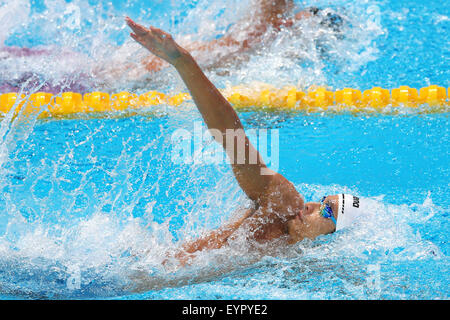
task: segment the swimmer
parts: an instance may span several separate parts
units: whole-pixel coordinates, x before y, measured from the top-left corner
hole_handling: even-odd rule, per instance
[[[205,75],[195,60],[188,51],[175,42],[171,35],[155,27],[146,28],[127,17],[126,22],[132,30],[131,37],[154,55],[175,67],[188,89],[209,130],[215,129],[216,135],[211,132],[217,142],[221,144],[229,157],[234,175],[239,185],[248,198],[252,200],[254,206],[246,211],[244,215],[237,220],[218,229],[193,242],[185,243],[177,257],[183,263],[187,261],[191,255],[198,251],[221,248],[240,231],[244,231],[248,240],[261,243],[279,239],[288,244],[293,244],[306,238],[313,239],[320,235],[330,234],[351,224],[360,213],[359,198],[349,195],[327,195],[319,202],[304,202],[304,198],[285,177],[267,167],[259,153],[251,143],[245,133],[241,122],[237,114],[230,104]],[[237,150],[231,147],[227,148],[227,130],[232,130],[234,145],[237,145],[237,140],[245,141],[245,150]]]
[[[214,68],[225,65],[223,63],[235,63],[243,59],[243,54],[257,48],[261,44],[267,45],[268,42],[275,40],[277,34],[284,28],[300,32],[302,30],[296,30],[296,22],[305,19],[317,19],[320,25],[326,27],[338,36],[342,36],[342,27],[344,23],[344,19],[339,15],[333,12],[329,9],[323,10],[316,7],[310,7],[303,10],[298,10],[295,6],[293,0],[253,0],[251,4],[252,12],[230,27],[222,37],[208,42],[194,41],[184,41],[181,39],[180,45],[190,52],[197,60],[201,60],[203,66],[207,68]],[[153,55],[143,59],[142,62],[146,70],[154,72],[162,69],[169,65],[163,60]],[[212,57],[210,53],[215,53]]]
[[[190,36],[180,37],[178,43],[189,52],[205,70],[219,70],[223,73],[223,67],[237,65],[248,60],[250,54],[256,50],[261,49],[277,39],[278,33],[285,29],[292,31],[297,34],[301,34],[302,30],[296,23],[301,20],[308,19],[315,20],[317,24],[341,38],[344,19],[330,9],[320,9],[316,7],[311,7],[300,10],[295,6],[293,0],[252,0],[251,5],[252,11],[230,27],[222,37],[211,41],[193,41]],[[119,49],[125,52],[117,55],[118,61],[100,66],[95,70],[95,74],[105,81],[105,86],[110,87],[119,79],[126,78],[128,83],[130,80],[137,81],[144,79],[151,73],[157,72],[170,66],[167,62],[154,55],[144,56],[139,55],[130,61],[123,61],[121,57],[127,56],[128,49],[124,46]],[[322,56],[326,56],[326,50],[320,43],[320,39],[316,39],[315,43]]]
[[[208,42],[204,41],[192,41],[189,36],[178,42],[205,68],[211,70],[230,64],[235,65],[247,59],[249,53],[275,40],[278,33],[284,28],[300,33],[302,28],[296,27],[296,22],[303,19],[315,19],[318,24],[327,28],[339,36],[342,32],[343,18],[329,9],[321,9],[312,7],[301,10],[296,9],[293,0],[251,0],[252,12],[230,27],[222,37]],[[141,81],[151,72],[157,72],[169,66],[166,61],[153,55],[149,56],[145,55],[136,59],[129,60],[129,52],[126,46],[119,47],[114,50],[116,54],[108,60],[107,64],[100,63],[83,54],[55,48],[31,48],[3,47],[0,42],[0,63],[3,61],[9,64],[17,59],[20,64],[24,63],[24,58],[32,58],[29,63],[36,63],[35,59],[45,60],[58,58],[63,65],[66,60],[68,65],[74,64],[68,60],[76,58],[93,66],[91,72],[87,70],[75,75],[69,75],[61,79],[48,78],[49,74],[42,74],[40,69],[33,71],[35,67],[31,64],[26,67],[27,71],[21,74],[16,72],[12,75],[0,76],[0,92],[15,92],[21,90],[28,91],[37,88],[41,91],[57,94],[62,91],[86,92],[90,88],[94,86],[111,89],[123,78],[136,81]]]

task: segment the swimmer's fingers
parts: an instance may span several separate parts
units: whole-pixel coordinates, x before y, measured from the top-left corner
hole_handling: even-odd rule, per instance
[[[143,45],[146,46],[152,43],[155,44],[163,44],[164,40],[168,39],[172,40],[171,36],[163,31],[159,29],[155,28],[151,26],[148,29],[143,26],[136,23],[129,18],[125,18],[127,23],[134,33],[130,34],[135,40],[139,42]]]
[[[136,23],[128,17],[124,20],[126,20],[127,24],[133,31],[137,36],[143,36],[148,34],[151,33],[150,30],[149,30],[141,25],[140,25]]]
[[[129,18],[125,18],[127,23],[133,31],[130,36],[148,50],[158,57],[172,64],[173,64],[182,56],[181,52],[183,49],[176,44],[171,35],[167,33],[160,29],[150,26],[148,29],[136,23]]]
[[[141,25],[134,22],[134,21],[127,17],[126,21],[129,27],[133,30],[134,34],[135,35],[131,35],[134,39],[142,43],[143,41],[147,41],[149,40],[153,42],[160,42],[162,41],[160,37],[153,33],[151,29],[148,29]]]
[[[143,40],[137,35],[133,33],[130,33],[130,36],[136,41],[141,44],[143,44]]]

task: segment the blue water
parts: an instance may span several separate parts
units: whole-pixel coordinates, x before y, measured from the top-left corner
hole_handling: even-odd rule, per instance
[[[409,112],[399,115],[306,114],[277,112],[240,112],[245,128],[279,129],[279,169],[309,201],[318,201],[322,195],[350,192],[361,196],[371,203],[371,217],[353,228],[311,241],[306,240],[275,254],[259,257],[234,247],[201,255],[194,265],[177,270],[164,269],[161,264],[165,253],[181,241],[198,236],[203,231],[218,227],[248,202],[234,180],[229,165],[175,164],[170,160],[172,155],[171,135],[178,127],[190,130],[201,117],[190,102],[178,108],[160,106],[131,117],[101,117],[94,119],[40,120],[19,117],[1,122],[0,237],[0,298],[4,298],[231,299],[449,299],[449,267],[449,152],[448,113],[428,114]],[[349,86],[362,89],[378,86],[390,88],[405,84],[418,88],[431,84],[449,87],[449,46],[450,8],[441,2],[399,1],[304,1],[304,5],[331,6],[352,21],[347,40],[327,39],[334,56],[316,60],[314,48],[298,48],[310,59],[294,61],[283,53],[297,50],[295,38],[280,34],[278,45],[252,55],[248,61],[228,74],[207,70],[208,75],[218,86],[263,81],[277,85],[296,84],[306,87],[311,84],[326,84],[334,88]],[[90,56],[96,65],[109,64],[110,46],[129,45],[122,17],[126,15],[164,28],[175,34],[197,33],[200,39],[217,38],[246,8],[247,2],[210,1],[156,2],[147,8],[137,1],[92,2],[76,1],[70,2],[84,10],[78,27],[55,28],[48,18],[66,10],[63,1],[23,1],[27,18],[24,25],[10,25],[5,45],[40,48],[44,46],[63,47]],[[151,78],[103,82],[91,77],[82,78],[91,88],[114,92],[125,89],[141,92],[154,88],[167,92],[183,91],[185,87],[172,69]],[[24,63],[41,77],[49,76],[51,81],[62,81],[77,72],[88,74],[92,65],[81,59],[52,67],[31,58]],[[3,76],[20,78],[20,69],[14,60],[0,60]],[[206,21],[216,21],[215,26],[206,28],[198,18],[199,14]],[[138,284],[141,293],[129,292]],[[305,31],[305,37],[314,37],[314,32]]]

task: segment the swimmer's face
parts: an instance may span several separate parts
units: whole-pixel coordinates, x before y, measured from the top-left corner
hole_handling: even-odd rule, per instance
[[[290,237],[290,242],[293,243],[303,240],[305,238],[313,239],[320,235],[334,232],[336,228],[335,224],[331,219],[323,217],[320,213],[321,202],[310,202],[305,204],[304,210],[297,215],[294,219],[288,221],[288,230]],[[325,198],[324,202],[329,204],[331,207],[335,217],[337,220],[338,204],[339,195],[332,195]]]

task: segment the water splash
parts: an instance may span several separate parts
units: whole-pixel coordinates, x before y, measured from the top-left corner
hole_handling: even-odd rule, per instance
[[[169,4],[161,13],[158,6],[137,12],[132,3],[114,5],[105,3],[94,5],[84,0],[73,1],[68,5],[63,0],[46,0],[42,6],[28,4],[25,0],[12,7],[4,6],[1,11],[8,20],[6,37],[16,30],[6,43],[10,46],[0,50],[0,66],[4,71],[0,80],[2,91],[17,91],[29,77],[35,77],[34,83],[45,83],[42,89],[56,93],[62,90],[84,91],[103,90],[108,92],[126,90],[143,90],[149,81],[157,88],[178,88],[183,86],[171,67],[156,73],[148,73],[143,66],[144,59],[149,56],[144,49],[126,37],[127,33],[123,18],[128,13],[146,25],[150,20],[154,25],[167,28],[181,44],[209,41],[221,37],[235,23],[241,24],[252,5],[251,1],[238,2],[220,1],[200,1],[194,5],[188,0],[177,5]],[[221,47],[211,53],[193,50],[193,54],[217,84],[223,87],[227,82],[238,83],[247,83],[257,80],[279,85],[292,84],[305,88],[313,84],[330,84],[329,72],[353,73],[377,57],[377,50],[373,41],[384,32],[372,9],[376,3],[353,5],[344,2],[331,5],[327,2],[321,6],[326,8],[320,16],[299,21],[292,29],[283,29],[275,36],[270,31],[252,51],[244,53],[233,47]],[[337,32],[321,22],[327,14],[339,14],[344,22],[341,30]],[[28,18],[21,23],[9,19],[19,11]],[[246,24],[233,31],[235,39],[244,36]],[[185,6],[193,8],[180,15],[178,6]],[[272,68],[259,68],[268,64]],[[197,16],[203,16],[200,24]],[[32,47],[30,50],[18,47]]]
[[[19,24],[25,25],[27,24],[30,11],[30,6],[29,1],[25,0],[19,0],[11,2],[7,1],[2,1],[0,4],[0,20],[4,29],[4,30],[0,36],[0,48],[4,46],[5,41],[15,29],[21,25]]]

